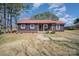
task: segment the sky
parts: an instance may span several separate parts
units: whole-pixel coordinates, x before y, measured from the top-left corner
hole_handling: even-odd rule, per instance
[[[69,26],[73,25],[74,20],[79,17],[79,3],[32,3],[34,4],[29,4],[30,6],[29,10],[25,10],[27,9],[21,11],[21,13],[19,19],[28,19],[32,16],[36,14],[41,13],[48,11],[54,14],[59,17],[59,21],[64,21],[65,25],[65,26]],[[28,11],[30,12],[27,12]]]

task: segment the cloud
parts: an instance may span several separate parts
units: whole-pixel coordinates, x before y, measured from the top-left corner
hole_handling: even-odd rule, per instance
[[[65,26],[69,26],[73,25],[75,19],[76,18],[68,14],[67,14],[63,17],[58,19],[65,22]]]
[[[61,7],[57,7],[53,9],[53,11],[56,15],[60,17],[60,16],[64,16],[65,15],[67,10],[66,7],[67,6],[62,5]]]
[[[55,8],[59,7],[63,5],[63,2],[62,4],[60,3],[49,3],[49,7],[50,5],[49,9]]]
[[[66,7],[64,5],[63,7],[54,9],[55,14],[60,17],[60,16],[64,16],[66,13]]]
[[[65,7],[63,3],[51,3],[53,4],[49,4],[49,9],[48,7],[49,10],[54,12],[57,16],[63,16],[65,13],[67,9],[66,10],[66,5]]]
[[[35,8],[39,8],[40,5],[42,5],[42,3],[34,3],[33,6]]]
[[[57,4],[52,4],[48,5],[51,7],[47,8],[52,11],[58,16],[60,21],[64,21],[65,22],[65,26],[69,26],[73,25],[73,24],[75,17],[74,17],[66,12],[67,11],[67,7],[63,4],[59,4],[55,3]]]
[[[66,7],[64,6],[63,6],[59,8],[55,8],[54,11],[65,12],[66,11]]]

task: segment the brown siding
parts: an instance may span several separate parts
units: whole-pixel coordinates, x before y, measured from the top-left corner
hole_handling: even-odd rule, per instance
[[[60,28],[62,32],[63,30],[64,32],[64,25],[61,24]]]
[[[37,31],[37,24],[35,24],[35,29],[30,29],[30,24],[29,26],[29,30],[32,31]]]
[[[60,30],[55,30],[58,31],[64,31],[64,25],[60,24]]]
[[[25,29],[21,29],[21,26],[20,28],[21,24],[18,24],[18,31],[38,31],[38,24],[35,24],[35,29],[30,29],[30,24],[26,24],[26,25]],[[64,25],[62,23],[60,26],[60,30],[56,30],[56,24],[53,24],[53,30],[52,28],[52,24],[48,24],[48,30],[53,31],[64,31]]]
[[[52,24],[53,28],[52,31],[56,31],[56,24]]]
[[[30,24],[26,24],[26,25],[25,29],[21,29],[21,24],[18,24],[18,31],[37,31],[37,24],[35,24],[35,29],[30,29]]]

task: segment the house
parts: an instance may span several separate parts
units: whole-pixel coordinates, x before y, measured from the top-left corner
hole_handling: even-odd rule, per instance
[[[32,30],[32,32],[45,31],[64,31],[64,22],[60,21],[50,20],[20,20],[17,22],[18,30],[18,31],[22,31],[31,32]]]

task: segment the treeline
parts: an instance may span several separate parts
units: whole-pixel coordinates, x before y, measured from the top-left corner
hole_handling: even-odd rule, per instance
[[[27,7],[24,4],[21,3],[0,3],[0,33],[12,32],[12,30],[13,28],[12,27],[14,26],[12,24],[13,22],[12,22],[14,20],[15,21],[15,25],[17,23],[17,16],[19,16],[22,9],[25,9],[25,8],[28,9],[28,6]],[[13,19],[13,18],[15,18]],[[17,26],[16,27],[17,27]]]

